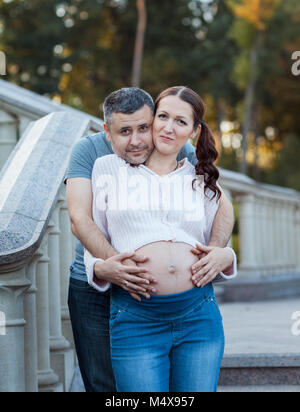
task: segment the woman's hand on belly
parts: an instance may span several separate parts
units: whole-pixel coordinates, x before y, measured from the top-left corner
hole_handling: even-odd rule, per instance
[[[192,249],[192,253],[199,257],[198,263],[193,264],[191,268],[192,272],[192,280],[195,286],[202,287],[211,282],[215,279],[220,272],[224,272],[227,268],[231,266],[233,262],[233,255],[231,251],[226,248],[222,248],[211,246],[205,246],[197,244],[196,249]],[[206,256],[202,257],[204,253]]]

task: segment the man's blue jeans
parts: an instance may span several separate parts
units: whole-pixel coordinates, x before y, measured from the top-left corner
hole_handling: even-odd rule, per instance
[[[224,350],[224,334],[221,314],[215,299],[212,285],[208,284],[203,288],[195,288],[186,292],[172,295],[158,296],[151,296],[150,300],[143,299],[141,303],[134,300],[128,293],[117,287],[113,287],[111,302],[111,316],[110,323],[112,364],[119,392],[216,392],[220,368]]]
[[[70,283],[68,304],[69,306],[73,332],[77,355],[82,376],[85,386],[86,392],[116,392],[115,381],[113,374],[110,357],[109,322],[110,300],[110,291],[103,293],[98,292],[83,281],[70,278]]]

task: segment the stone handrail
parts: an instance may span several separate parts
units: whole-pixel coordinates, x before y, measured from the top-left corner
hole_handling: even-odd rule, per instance
[[[91,129],[98,130],[100,123],[102,127],[102,121],[95,117],[65,105],[56,103],[47,97],[43,96],[0,79],[0,170],[8,158],[20,138],[24,133],[31,121],[35,121],[51,113],[63,111],[71,113],[75,116],[89,121]]]

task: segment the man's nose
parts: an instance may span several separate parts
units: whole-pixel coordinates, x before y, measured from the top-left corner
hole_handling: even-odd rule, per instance
[[[130,144],[133,146],[137,146],[141,143],[140,134],[139,135],[138,131],[133,131],[131,138]]]

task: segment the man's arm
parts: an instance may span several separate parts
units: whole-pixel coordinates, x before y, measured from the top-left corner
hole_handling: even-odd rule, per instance
[[[214,220],[209,245],[210,246],[226,247],[228,244],[232,235],[234,224],[235,223],[234,212],[233,206],[231,202],[226,196],[222,190],[222,195],[220,199],[220,203],[219,208]]]
[[[91,180],[84,178],[67,179],[67,203],[71,224],[71,229],[74,235],[79,239],[86,249],[90,252],[92,256],[105,260],[118,254],[105,237],[92,219],[92,189]]]

